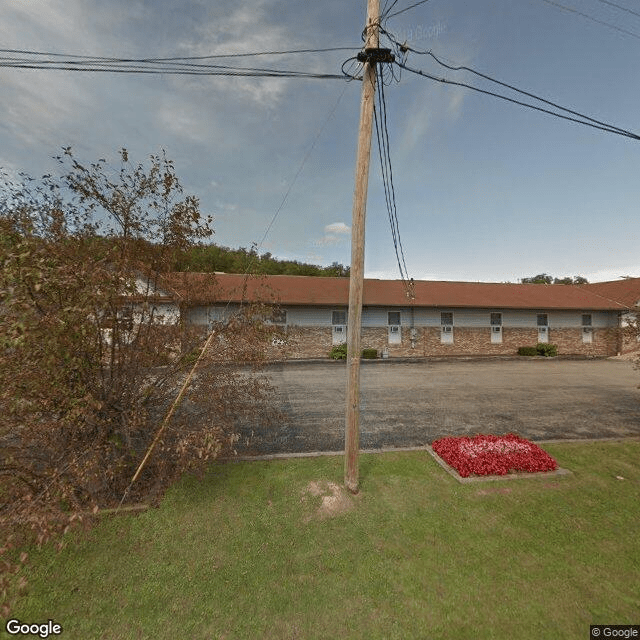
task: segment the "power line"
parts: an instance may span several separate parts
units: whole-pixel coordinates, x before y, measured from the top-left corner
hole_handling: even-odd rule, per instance
[[[388,217],[400,276],[409,294],[408,283],[409,277],[400,235],[398,216],[390,153],[390,149],[386,103],[384,91],[384,81],[383,72],[379,64],[376,69],[378,77],[376,97],[377,101],[374,106],[374,116],[381,168],[382,179]]]
[[[629,133],[628,131],[607,123],[590,117],[574,110],[565,107],[525,90],[516,87],[510,84],[503,82],[469,67],[460,65],[456,66],[447,64],[440,59],[430,50],[426,51],[422,51],[414,49],[405,45],[401,45],[404,50],[413,52],[420,55],[428,55],[441,66],[453,71],[466,71],[478,76],[489,81],[546,104],[599,125],[625,133]],[[396,45],[398,41],[392,40]]]
[[[91,73],[155,74],[174,75],[211,76],[268,77],[318,79],[328,79],[345,80],[345,75],[324,73],[313,73],[295,70],[281,69],[255,69],[249,68],[206,65],[201,68],[167,66],[135,65],[99,65],[95,63],[82,64],[70,63],[33,63],[25,61],[0,61],[0,68],[9,68],[35,70],[52,70]]]
[[[280,204],[266,229],[264,234],[257,247],[256,252],[259,252],[269,232],[283,208],[293,187],[315,147],[317,142],[329,121],[335,112],[345,92],[347,87],[345,86],[339,95],[333,107],[327,116],[315,137],[309,149],[303,159]],[[255,259],[255,257],[245,271],[248,273],[249,268]]]
[[[640,17],[640,13],[634,11],[622,6],[608,0],[597,0],[600,2],[614,7],[619,9],[619,10],[627,12],[636,16]]]
[[[570,7],[563,5],[552,0],[541,0],[541,1],[565,11],[579,15],[591,21],[615,30],[638,39],[640,39],[640,35],[599,19]]]
[[[636,140],[640,140],[640,135],[606,124],[602,126],[588,121],[568,116],[528,103],[465,83],[438,77],[414,68],[409,67],[402,63],[396,63],[399,67],[410,72],[441,83],[467,88],[486,95],[494,97],[562,119],[626,137]]]
[[[311,53],[318,53],[330,51],[355,50],[357,47],[335,47],[320,49],[302,49],[283,51],[271,51],[164,58],[124,58],[63,54],[63,53],[31,51],[19,49],[0,49],[0,68],[15,68],[35,70],[57,70],[66,71],[184,75],[233,76],[302,78],[325,79],[346,79],[342,75],[326,73],[313,73],[299,70],[231,66],[227,64],[209,64],[197,61],[254,56],[264,56]]]
[[[382,16],[382,18],[386,20],[401,14],[407,11],[420,5],[424,4],[430,0],[420,0],[420,1],[406,8],[396,12]],[[389,10],[394,6],[392,4],[392,6]]]
[[[395,5],[397,4],[398,0],[393,0],[392,4],[391,5],[387,7],[388,1],[388,0],[385,2],[385,6],[380,16],[380,22],[384,21]]]
[[[224,58],[247,57],[294,54],[303,53],[316,53],[338,51],[351,51],[356,50],[360,47],[352,46],[350,47],[338,47],[314,49],[304,49],[269,51],[205,55],[195,56],[176,56],[161,58],[163,57],[128,58],[96,56],[50,52],[43,52],[18,49],[6,49],[0,48],[0,53],[9,53],[25,55],[35,55],[55,57],[63,57],[101,61],[118,62],[159,62]]]
[[[630,131],[596,119],[541,97],[533,93],[496,79],[467,66],[447,64],[440,59],[431,50],[418,50],[399,42],[393,34],[381,28],[381,32],[387,37],[396,51],[396,65],[400,68],[442,83],[460,86],[466,88],[498,98],[557,117],[634,139],[640,139],[638,135]],[[430,56],[436,62],[448,70],[457,71],[466,71],[474,74],[486,80],[506,88],[576,117],[572,117],[500,94],[465,83],[438,77],[420,70],[406,66],[405,61],[407,52]]]

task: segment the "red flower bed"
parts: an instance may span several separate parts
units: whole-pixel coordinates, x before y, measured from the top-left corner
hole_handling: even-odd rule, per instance
[[[556,461],[548,454],[533,443],[513,434],[508,434],[504,436],[480,435],[473,437],[448,437],[437,440],[432,443],[432,449],[446,462],[458,472],[461,477],[467,477],[471,475],[505,475],[510,472],[539,472],[556,470],[558,466]]]

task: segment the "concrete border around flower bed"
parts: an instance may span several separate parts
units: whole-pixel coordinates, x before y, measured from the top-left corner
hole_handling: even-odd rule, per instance
[[[425,450],[429,452],[439,465],[459,482],[464,484],[468,483],[499,480],[511,480],[531,478],[547,478],[551,476],[563,476],[570,475],[573,473],[567,469],[559,468],[553,471],[526,473],[510,473],[503,475],[472,476],[468,477],[461,477],[456,470],[447,463],[433,450],[431,446],[426,446]]]

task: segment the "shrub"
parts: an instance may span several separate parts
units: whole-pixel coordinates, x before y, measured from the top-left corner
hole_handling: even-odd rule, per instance
[[[342,344],[334,346],[331,350],[329,354],[330,358],[335,360],[346,359],[347,355],[347,343],[342,343]]]
[[[554,357],[558,355],[557,346],[553,344],[539,343],[536,347],[537,354],[542,356],[549,357]]]
[[[524,346],[526,347],[520,347],[518,350],[518,355],[525,356],[534,356],[538,355],[538,351],[536,347],[530,347]]]
[[[364,348],[362,352],[362,358],[365,359],[376,359],[377,357],[377,349],[369,348]]]

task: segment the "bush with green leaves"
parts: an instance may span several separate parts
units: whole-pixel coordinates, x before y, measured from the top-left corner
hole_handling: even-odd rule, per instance
[[[362,358],[365,359],[376,359],[377,357],[377,349],[371,348],[364,348],[362,352]]]
[[[331,359],[338,360],[347,359],[347,343],[343,343],[335,346],[330,350],[329,356]]]
[[[557,345],[545,343],[539,343],[536,347],[537,354],[541,356],[550,357],[554,357],[558,355]]]
[[[523,356],[534,356],[538,355],[537,347],[525,346],[524,347],[520,347],[518,350],[518,355]]]

